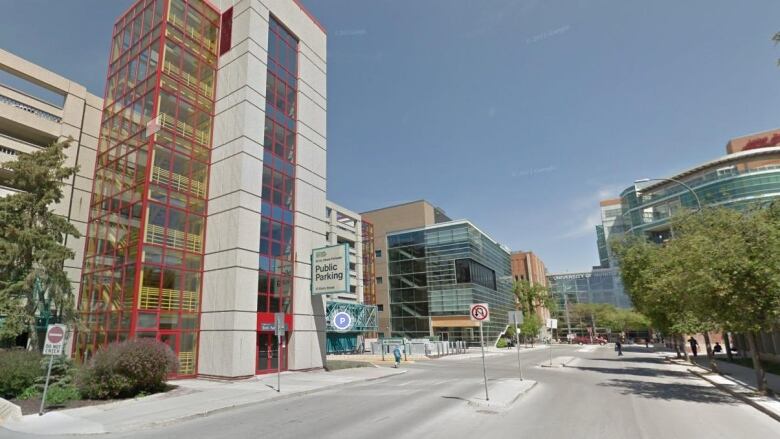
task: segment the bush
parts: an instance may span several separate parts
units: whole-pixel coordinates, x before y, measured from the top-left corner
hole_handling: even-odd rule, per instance
[[[41,354],[36,352],[21,350],[12,350],[0,352],[0,397],[9,399],[14,398],[21,394],[29,387],[44,373],[40,367],[41,361]]]
[[[167,345],[158,341],[149,339],[140,339],[111,344],[99,350],[79,376],[78,383],[79,389],[84,396],[93,399],[102,399],[132,397],[142,393],[153,393],[164,390],[166,378],[169,373],[175,371],[178,365],[175,355]]]
[[[73,384],[57,384],[55,385],[50,385],[47,391],[46,400],[46,405],[61,405],[68,401],[81,399],[81,395],[78,389]]]
[[[506,348],[507,346],[507,341],[504,337],[500,337],[502,338],[499,338],[496,344],[496,348]]]

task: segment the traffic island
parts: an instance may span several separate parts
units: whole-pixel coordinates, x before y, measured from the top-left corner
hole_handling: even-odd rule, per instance
[[[560,357],[555,357],[550,361],[546,361],[541,364],[540,363],[540,367],[549,368],[559,368],[564,367],[576,358],[572,356],[558,356]]]
[[[484,390],[467,399],[468,404],[475,407],[502,410],[509,409],[513,403],[536,386],[537,382],[533,380],[522,380],[518,378],[509,378],[505,379],[489,380],[488,385],[488,393],[489,399],[487,399]]]

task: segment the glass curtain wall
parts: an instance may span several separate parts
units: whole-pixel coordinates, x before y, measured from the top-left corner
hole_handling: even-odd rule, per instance
[[[417,231],[388,235],[389,274],[392,329],[393,335],[415,338],[426,337],[431,334],[429,316],[467,316],[472,303],[489,303],[492,320],[484,325],[486,343],[494,341],[505,328],[507,321],[507,311],[514,309],[514,300],[511,288],[511,267],[510,254],[469,224],[458,224]],[[436,328],[440,332],[447,332],[451,340],[456,338],[474,342],[478,341],[479,331],[471,328]]]
[[[291,305],[293,283],[295,175],[296,153],[296,115],[298,56],[298,40],[278,21],[272,17],[269,22],[264,144],[264,156],[262,176],[262,189],[260,259],[257,311],[259,322],[273,322],[273,313],[282,312],[288,314],[287,321],[291,321]],[[257,352],[257,372],[261,373],[288,368],[285,359],[279,362],[279,346],[264,333],[258,333]]]
[[[136,337],[155,338],[168,344],[179,357],[178,377],[195,375],[206,207],[212,127],[219,13],[202,0],[140,0],[116,22],[114,29],[86,244],[82,290],[79,305],[87,328],[78,334],[76,349],[77,358],[86,359],[104,344]]]

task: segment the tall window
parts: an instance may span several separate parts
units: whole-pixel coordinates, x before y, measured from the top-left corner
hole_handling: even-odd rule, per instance
[[[277,20],[271,18],[269,30],[268,61],[266,88],[266,111],[264,141],[264,162],[261,183],[262,187],[260,259],[257,312],[291,312],[294,253],[294,214],[295,192],[297,71],[298,41]]]

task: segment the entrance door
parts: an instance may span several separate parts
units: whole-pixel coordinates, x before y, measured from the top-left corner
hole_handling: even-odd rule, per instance
[[[278,342],[278,337],[272,332],[258,332],[257,337],[257,368],[256,373],[260,374],[276,372],[281,365],[281,370],[286,370],[286,363],[284,357],[287,351],[283,348],[280,356],[280,348]]]

